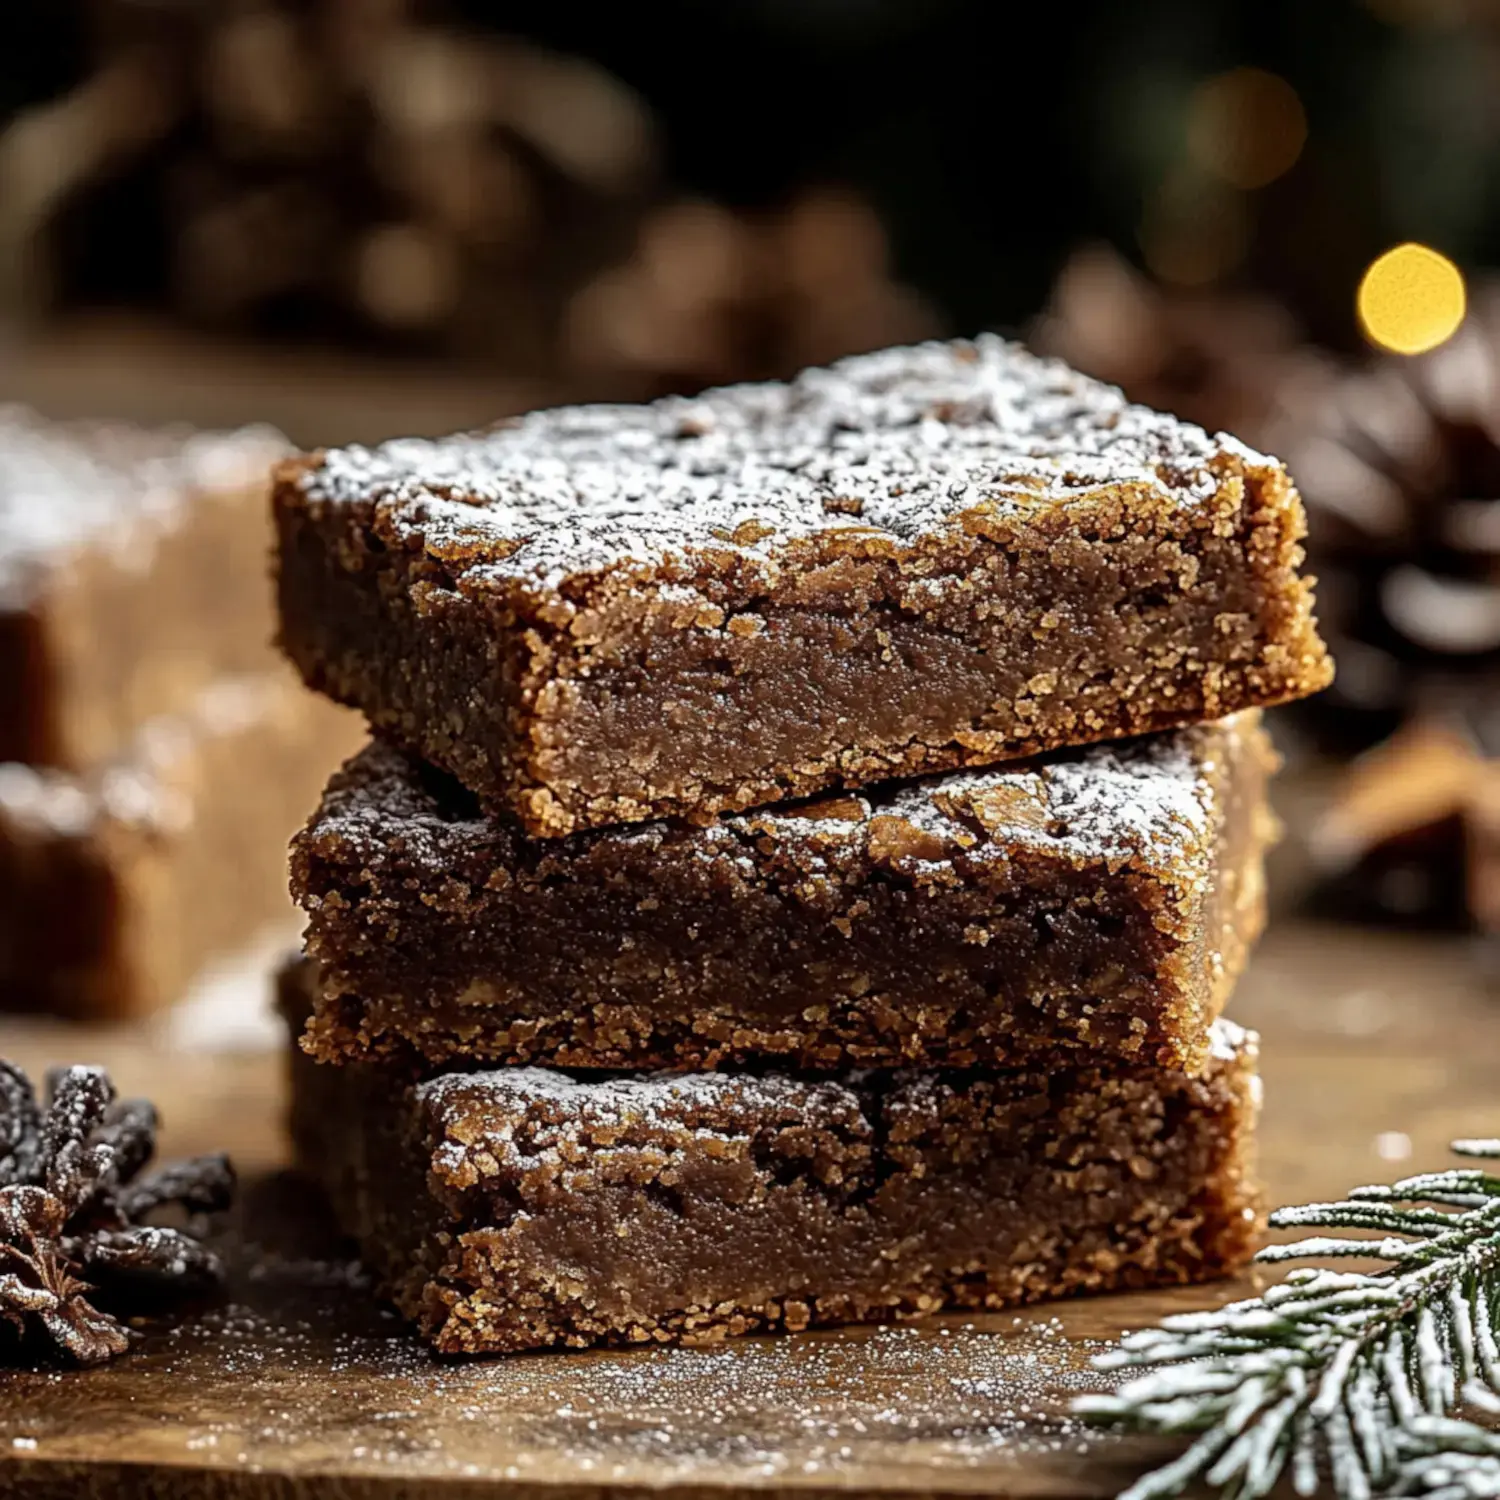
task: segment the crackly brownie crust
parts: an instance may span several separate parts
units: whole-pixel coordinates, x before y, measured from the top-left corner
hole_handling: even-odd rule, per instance
[[[1273,825],[1263,795],[1273,756],[1255,711],[1220,723],[1054,757],[1040,764],[964,773],[727,818],[710,827],[660,823],[538,841],[483,813],[451,780],[375,743],[335,776],[316,815],[293,843],[292,890],[308,913],[307,946],[322,965],[322,987],[306,1040],[310,1052],[327,1061],[381,1057],[619,1067],[715,1068],[724,1064],[990,1066],[1073,1045],[1168,1065],[1195,1063],[1263,917],[1262,855]]]
[[[539,413],[483,434],[337,450],[283,465],[276,489],[282,643],[312,685],[362,709],[379,731],[453,774],[490,808],[514,811],[535,836],[676,813],[693,816],[1180,725],[1306,694],[1326,685],[1332,670],[1312,622],[1310,583],[1299,575],[1303,510],[1283,467],[1233,441],[1126,403],[1118,392],[991,337],[858,356],[783,385],[740,386],[641,407],[585,407]]]
[[[215,434],[104,423],[53,423],[16,407],[0,407],[0,760],[86,772],[129,749],[135,733],[154,718],[192,711],[193,698],[218,677],[271,669],[272,595],[266,576],[266,494],[271,463],[288,451],[286,441],[266,428]]]
[[[1233,1272],[1252,1254],[1259,1224],[1251,1155],[1257,1098],[1254,1038],[1223,1022],[1199,1075],[1119,1064],[992,1073],[863,1072],[828,1078],[738,1074],[570,1075],[534,1068],[446,1074],[415,1087],[370,1064],[331,1069],[298,1056],[293,1063],[293,1131],[302,1164],[325,1184],[342,1221],[400,1309],[439,1352],[464,1355],[603,1343],[704,1342],[754,1331],[885,1320],[952,1307],[1001,1307],[1072,1293],[1204,1281]],[[307,1004],[308,970],[283,975],[283,1005],[294,1015]]]
[[[111,1019],[141,1014],[179,999],[206,962],[257,939],[265,928],[290,923],[293,913],[284,888],[285,840],[327,771],[358,735],[353,715],[309,696],[291,673],[276,667],[269,674],[220,680],[196,696],[187,712],[147,722],[124,753],[84,777],[12,763],[0,765],[0,1010],[49,1012],[81,1019]]]

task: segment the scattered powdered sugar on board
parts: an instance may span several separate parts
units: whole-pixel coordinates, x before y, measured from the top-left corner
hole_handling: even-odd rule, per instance
[[[1231,440],[1127,402],[1119,391],[991,335],[856,356],[783,383],[735,386],[639,406],[586,406],[535,413],[485,432],[332,450],[302,481],[313,503],[381,502],[388,520],[438,553],[460,559],[469,580],[522,580],[554,590],[568,577],[621,565],[662,563],[692,548],[766,559],[790,539],[834,531],[906,544],[976,509],[1015,515],[1076,499],[1108,485],[1129,485],[1171,504],[1200,508],[1216,493],[1215,461],[1268,463]]]
[[[229,1306],[167,1340],[155,1363],[194,1392],[190,1406],[152,1439],[156,1450],[175,1433],[185,1453],[207,1464],[267,1472],[312,1459],[319,1471],[377,1474],[395,1479],[465,1477],[498,1480],[602,1480],[631,1484],[758,1482],[816,1477],[871,1487],[875,1475],[979,1471],[1087,1454],[1100,1439],[1067,1412],[1072,1397],[1102,1384],[1087,1362],[1103,1344],[1067,1338],[1061,1321],[1041,1315],[889,1326],[864,1331],[746,1339],[704,1349],[658,1348],[604,1355],[574,1354],[446,1364],[434,1359],[396,1324],[330,1339],[316,1316],[279,1322],[243,1306]],[[52,1448],[45,1431],[28,1421],[29,1438],[42,1457]]]
[[[266,476],[273,461],[288,451],[287,441],[270,428],[256,427],[233,433],[197,433],[185,428],[145,429],[118,423],[50,422],[23,407],[0,406],[0,609],[25,609],[49,566],[74,549],[107,539],[111,557],[124,566],[138,556],[144,564],[152,534],[170,528],[197,495],[242,487]]]
[[[287,1046],[286,1024],[274,1013],[270,976],[279,960],[297,946],[298,926],[291,918],[270,923],[240,948],[211,962],[196,977],[183,999],[147,1024],[167,1051],[188,1053],[279,1052]]]
[[[1104,1383],[1088,1364],[1102,1344],[1076,1334],[1113,1329],[1102,1304],[1073,1302],[1031,1312],[958,1315],[887,1327],[732,1340],[709,1348],[659,1347],[450,1362],[436,1359],[376,1297],[369,1279],[337,1239],[318,1193],[288,1173],[245,1181],[233,1225],[214,1241],[231,1274],[227,1300],[178,1322],[145,1320],[131,1356],[91,1369],[0,1370],[0,1395],[15,1462],[99,1459],[104,1440],[110,1462],[290,1476],[366,1476],[402,1486],[455,1478],[542,1483],[737,1486],[819,1479],[857,1490],[926,1489],[939,1472],[960,1488],[994,1492],[1021,1474],[1047,1491],[1050,1464],[1074,1474],[1079,1459],[1111,1445],[1068,1415],[1073,1396]]]

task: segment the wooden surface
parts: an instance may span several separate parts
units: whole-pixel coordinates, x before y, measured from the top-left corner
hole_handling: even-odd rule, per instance
[[[904,1327],[746,1340],[709,1350],[532,1356],[469,1364],[433,1363],[356,1281],[309,1194],[282,1170],[279,1058],[267,1054],[176,1057],[139,1037],[0,1029],[0,1049],[32,1067],[60,1059],[105,1061],[126,1090],[154,1095],[165,1112],[164,1152],[230,1148],[248,1183],[239,1222],[226,1238],[236,1266],[229,1301],[174,1330],[146,1334],[139,1351],[102,1369],[0,1374],[0,1495],[300,1497],[309,1500],[426,1495],[451,1500],[500,1491],[557,1497],[643,1491],[1039,1495],[1112,1495],[1154,1450],[1080,1431],[1065,1415],[1069,1396],[1092,1383],[1086,1358],[1104,1342],[1167,1311],[1246,1292],[1247,1286],[1050,1305],[1024,1314],[940,1319]],[[1272,932],[1241,989],[1233,1013],[1262,1031],[1266,1088],[1262,1162],[1274,1202],[1302,1200],[1445,1162],[1444,1143],[1456,1135],[1500,1135],[1500,990],[1488,994],[1463,943],[1291,927]]]
[[[274,349],[204,337],[143,318],[97,317],[54,328],[43,338],[9,343],[0,327],[0,401],[22,401],[55,418],[110,417],[145,423],[189,422],[207,428],[265,422],[279,428],[301,447],[378,441],[397,433],[436,434],[488,424],[506,415],[558,402],[573,394],[544,383],[415,360],[380,359],[313,349]],[[589,390],[588,397],[610,393]]]

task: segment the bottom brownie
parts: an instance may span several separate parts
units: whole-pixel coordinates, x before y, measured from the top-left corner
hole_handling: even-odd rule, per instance
[[[1258,1094],[1254,1037],[1221,1021],[1209,1061],[1198,1074],[1128,1065],[978,1073],[862,1070],[825,1078],[770,1074],[573,1074],[528,1067],[442,1075],[417,1085],[372,1065],[320,1066],[293,1049],[292,1124],[301,1163],[328,1189],[338,1215],[397,1305],[439,1352],[470,1355],[600,1343],[703,1342],[752,1331],[898,1318],[948,1307],[1000,1307],[1066,1294],[1208,1280],[1234,1271],[1251,1255],[1260,1225],[1251,1155]],[[312,1005],[312,970],[299,963],[282,974],[282,1003],[295,1029]]]

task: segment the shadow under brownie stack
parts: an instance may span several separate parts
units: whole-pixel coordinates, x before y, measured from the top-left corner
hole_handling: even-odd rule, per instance
[[[282,1004],[296,1033],[292,1118],[298,1149],[400,1309],[445,1353],[715,1337],[1219,1277],[1246,1261],[1260,1226],[1252,1154],[1257,1095],[1255,1040],[1219,1016],[1262,923],[1271,753],[1257,709],[1320,689],[1331,675],[1299,569],[1302,508],[1281,465],[993,338],[865,355],[793,380],[653,404],[541,412],[483,434],[329,452],[283,464],[275,487],[282,644],[312,686],[365,712],[377,738],[338,773],[293,849],[292,889],[308,914],[307,954],[282,973]]]

